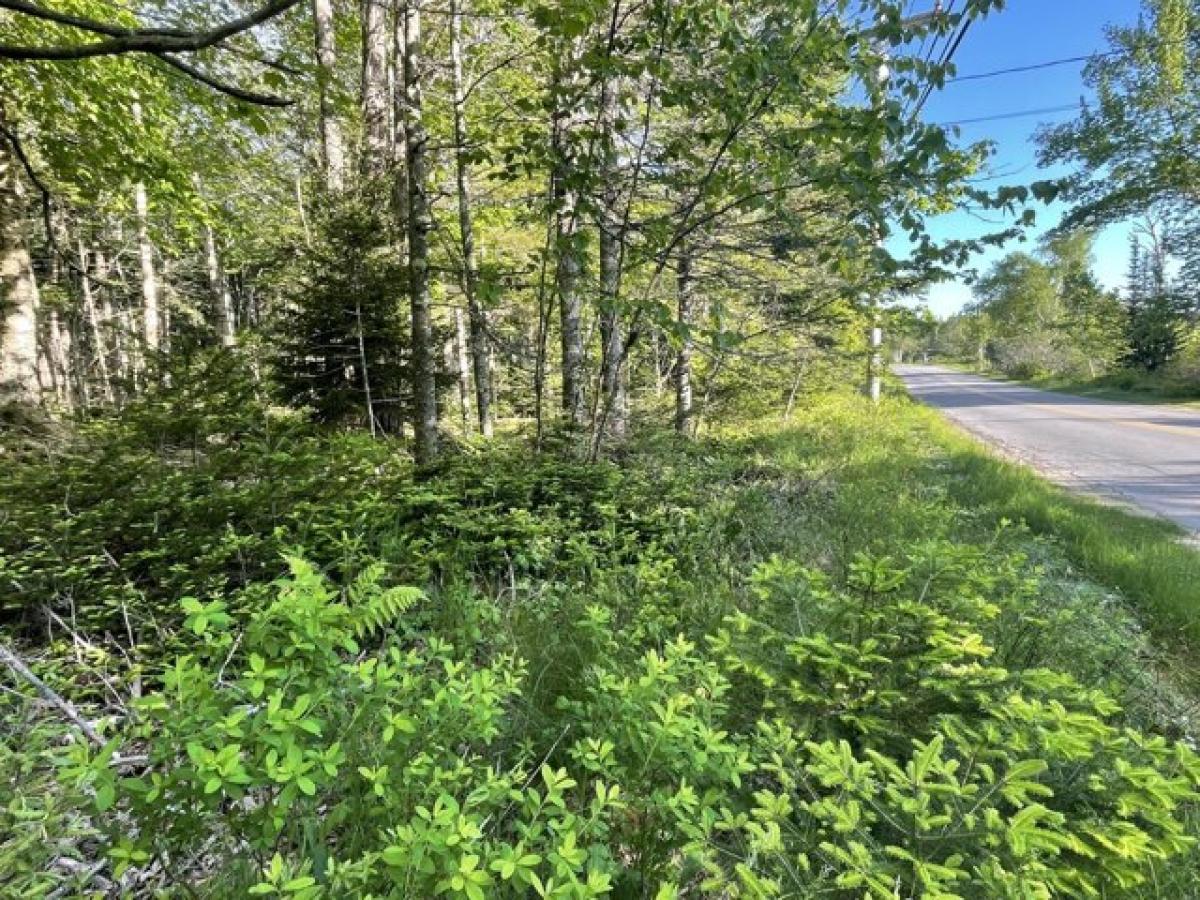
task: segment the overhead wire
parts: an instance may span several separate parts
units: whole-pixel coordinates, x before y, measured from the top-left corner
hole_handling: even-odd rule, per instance
[[[949,43],[938,64],[938,69],[944,69],[952,60],[954,55],[961,45],[974,19],[969,13],[964,13],[964,17],[955,36]],[[911,113],[911,118],[915,119],[920,113],[932,92],[934,88],[934,83],[930,81],[921,95]]]
[[[1078,102],[1059,106],[1025,110],[1016,111],[972,118],[934,123],[939,126],[944,127],[1003,120],[1035,115],[1042,115],[1076,110],[1080,108]]]
[[[1089,54],[1062,58],[1024,65],[999,69],[991,71],[957,76],[947,80],[946,84],[980,80],[995,77],[1041,70],[1053,67],[1132,54],[1138,48],[1125,48],[1109,51],[1100,51]],[[1200,41],[1200,33],[1186,38],[1171,40],[1156,40],[1155,44],[1160,47]]]

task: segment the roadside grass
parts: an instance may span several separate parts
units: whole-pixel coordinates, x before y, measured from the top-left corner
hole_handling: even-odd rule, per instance
[[[932,439],[947,452],[951,470],[948,488],[959,503],[976,509],[993,520],[1008,519],[1024,523],[1032,533],[1054,539],[1073,563],[1091,579],[1121,592],[1153,635],[1178,655],[1194,663],[1200,637],[1200,551],[1186,543],[1186,533],[1171,522],[1130,512],[1112,503],[1074,494],[1049,482],[1025,466],[1005,460],[931,410],[920,406],[915,413],[925,420]]]
[[[1025,379],[1013,378],[992,370],[982,369],[969,362],[938,360],[936,364],[988,378],[1055,392],[1065,393],[1092,399],[1147,404],[1175,405],[1200,407],[1200,383],[1176,376],[1127,370],[1119,370],[1091,379],[1074,377],[1048,376]]]

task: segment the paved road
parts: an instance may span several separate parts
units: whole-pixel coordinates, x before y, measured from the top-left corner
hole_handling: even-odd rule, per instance
[[[1124,501],[1147,512],[1172,519],[1193,533],[1200,533],[1200,412],[1176,407],[1098,401],[999,382],[936,366],[897,366],[893,369],[905,382],[914,397],[934,407],[977,436],[1068,486]]]

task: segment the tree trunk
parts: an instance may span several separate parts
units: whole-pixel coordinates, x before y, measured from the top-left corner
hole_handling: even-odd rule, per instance
[[[145,186],[140,182],[135,185],[135,207],[137,218],[137,239],[141,277],[143,339],[148,350],[157,350],[161,342],[161,319],[159,301],[159,286],[154,264],[154,249],[149,237],[148,222],[148,204]]]
[[[34,404],[38,399],[37,286],[22,227],[24,215],[23,190],[17,170],[17,163],[6,141],[0,138],[0,312],[2,327],[0,334],[0,399]]]
[[[674,378],[676,398],[675,417],[675,430],[685,436],[691,433],[693,425],[692,358],[692,341],[688,330],[692,317],[694,282],[692,267],[693,261],[690,251],[685,247],[679,258],[677,277],[677,323],[680,329],[680,343],[674,366]]]
[[[461,249],[463,260],[463,289],[467,301],[470,324],[470,343],[479,427],[483,437],[490,438],[493,434],[489,356],[486,314],[479,299],[479,281],[471,207],[471,185],[468,152],[468,133],[465,112],[465,92],[462,67],[462,0],[451,0],[451,46],[456,168]]]
[[[206,224],[204,228],[206,263],[214,315],[213,319],[215,332],[222,347],[232,347],[235,342],[235,333],[233,307],[227,279],[221,264],[217,249],[215,234],[211,226]]]
[[[618,163],[615,139],[615,128],[617,93],[614,78],[608,78],[602,87],[601,108],[603,135],[603,201],[598,223],[599,239],[599,267],[601,312],[600,325],[602,343],[601,384],[602,405],[600,419],[614,436],[621,437],[626,432],[627,404],[621,370],[624,348],[621,318],[618,305],[622,263],[617,198]]]
[[[365,143],[363,158],[363,171],[369,178],[378,178],[386,172],[390,159],[388,76],[388,21],[386,0],[362,0],[363,55],[361,85],[361,98]]]
[[[565,108],[559,108],[553,128],[554,191],[556,269],[555,283],[559,302],[561,347],[562,391],[562,407],[571,425],[582,426],[585,417],[583,336],[582,323],[582,299],[579,288],[582,265],[580,257],[580,242],[577,189],[568,186],[572,161],[568,158],[567,139],[573,118],[572,112]],[[558,74],[559,94],[563,93],[562,76]],[[567,101],[563,107],[572,105]]]
[[[405,10],[406,0],[393,0],[393,60],[394,74],[392,104],[392,130],[391,141],[392,164],[396,174],[393,201],[394,211],[397,219],[401,253],[406,254],[408,213],[407,180],[401,173],[407,166],[406,111],[407,102],[404,71],[405,47]]]
[[[46,357],[50,373],[50,379],[57,401],[66,409],[74,408],[71,387],[72,380],[69,361],[71,340],[70,333],[57,309],[50,308],[45,319],[45,329]]]
[[[332,0],[313,0],[313,9],[316,52],[318,67],[319,110],[322,162],[325,185],[330,192],[339,193],[344,188],[344,147],[341,127],[334,108],[332,90],[336,60],[335,30]]]
[[[112,334],[113,364],[112,373],[121,382],[114,386],[118,401],[124,398],[140,364],[137,359],[137,343],[131,314],[127,305],[115,308],[108,289],[104,288],[101,293],[100,311],[101,321],[110,327]],[[97,281],[104,282],[108,280],[111,270],[107,255],[97,248],[94,252],[94,265]]]
[[[467,331],[463,311],[457,307],[454,311],[455,327],[455,366],[459,390],[463,429],[465,433],[470,433],[470,376],[467,347]]]
[[[361,303],[356,300],[355,307],[357,344],[369,427],[370,434],[374,438],[377,434],[377,420],[375,412],[371,386],[368,359],[366,351],[361,308]]]
[[[411,339],[413,383],[415,405],[414,438],[414,456],[419,465],[431,462],[438,456],[438,416],[430,300],[428,245],[432,222],[428,180],[428,139],[423,120],[423,100],[421,42],[421,0],[408,0],[404,8],[403,44],[404,58],[406,165],[408,207],[408,266],[412,332]]]
[[[160,291],[154,264],[154,248],[149,236],[148,200],[145,185],[139,181],[134,185],[136,231],[141,277],[143,340],[147,351],[155,351],[161,346],[162,326],[160,312]],[[140,125],[142,118],[141,104],[133,103],[133,119]]]
[[[114,397],[108,362],[108,349],[98,313],[90,274],[88,253],[81,238],[77,244],[77,248],[81,280],[81,287],[84,315],[87,323],[92,349],[92,355],[99,376],[103,400],[112,404]]]

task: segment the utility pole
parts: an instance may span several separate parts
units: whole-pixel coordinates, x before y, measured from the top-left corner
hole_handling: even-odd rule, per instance
[[[880,298],[877,292],[869,294],[870,317],[871,321],[869,325],[865,392],[873,404],[879,404],[881,393],[883,363],[881,353],[883,338],[883,330],[879,312]],[[878,111],[882,110],[891,73],[888,63],[888,55],[885,48],[882,52],[882,61],[876,73],[876,84],[872,94],[873,103]],[[901,19],[900,27],[912,27],[928,23],[942,14],[942,0],[936,0],[933,10]],[[881,163],[886,162],[886,135],[881,150]],[[876,247],[883,247],[882,235],[876,234]]]

